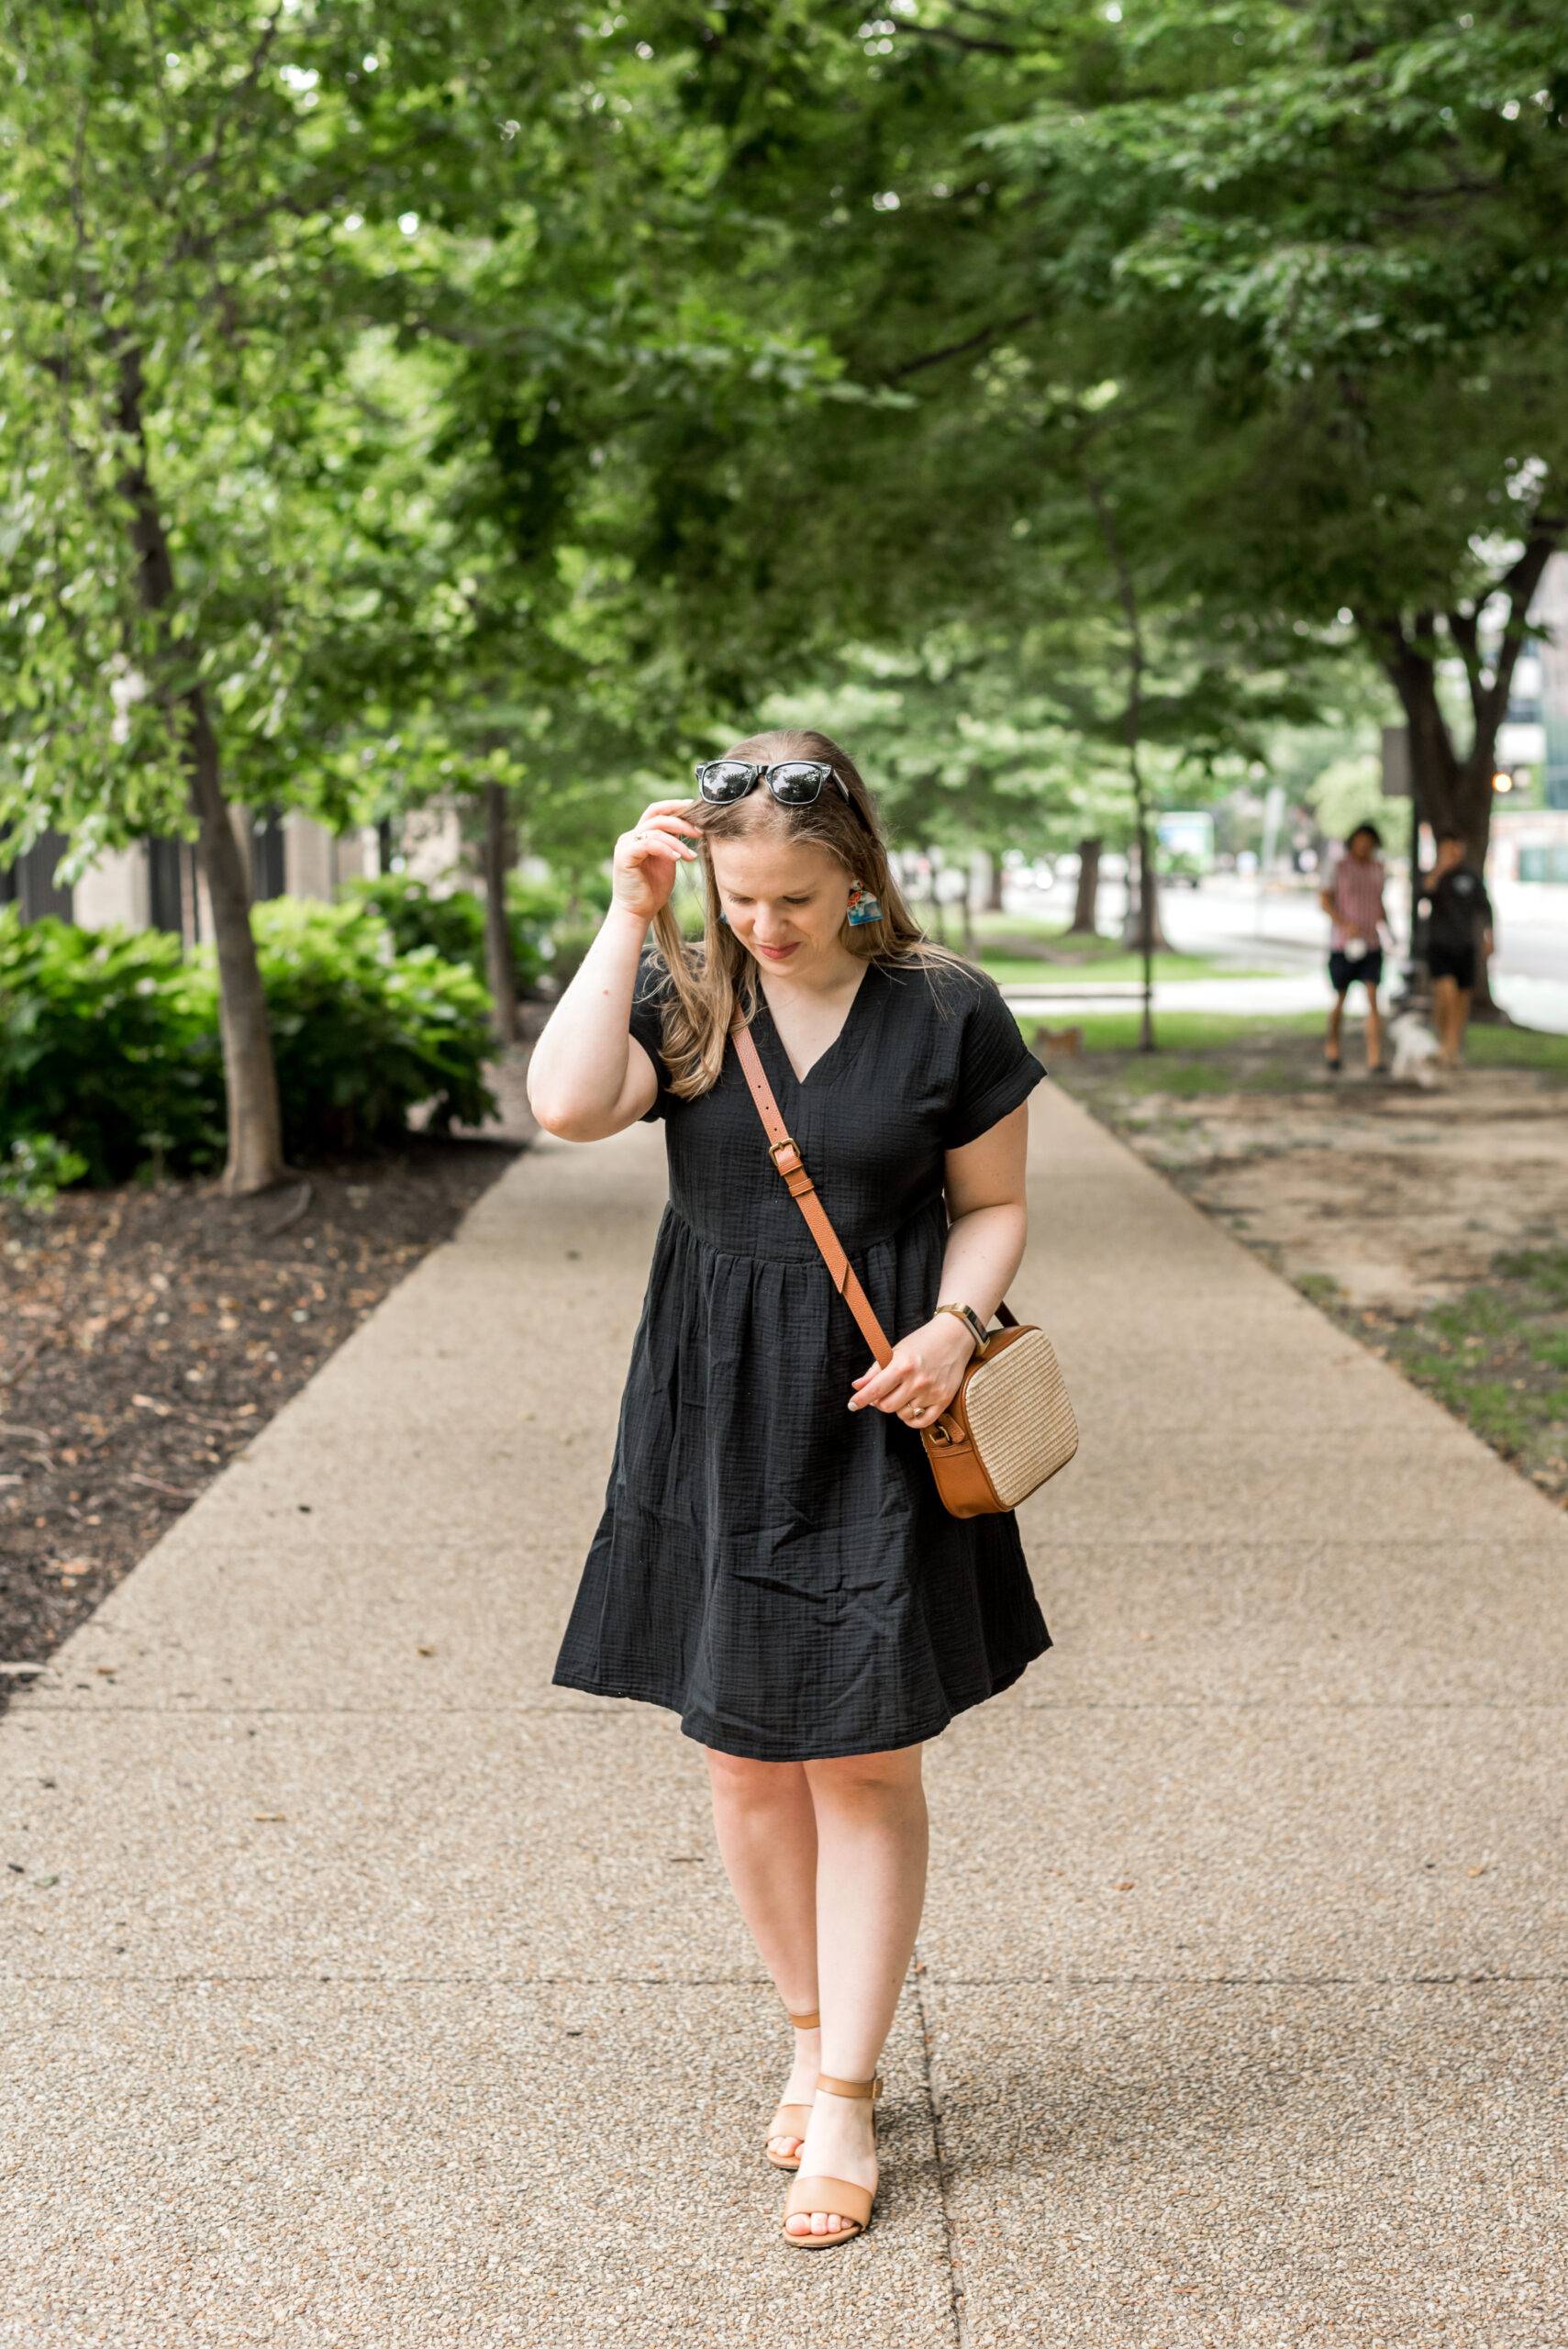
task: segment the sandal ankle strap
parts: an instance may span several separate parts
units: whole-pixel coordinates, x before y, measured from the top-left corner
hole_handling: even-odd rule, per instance
[[[789,2013],[788,2018],[797,2032],[819,2028],[820,2017],[818,2010],[805,2014]]]
[[[845,2081],[819,2072],[817,2083],[817,2089],[845,2098],[861,2099],[879,2098],[883,2090],[883,2083],[880,2075],[863,2082]]]

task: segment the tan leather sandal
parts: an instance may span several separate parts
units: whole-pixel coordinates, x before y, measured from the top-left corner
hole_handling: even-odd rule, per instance
[[[804,2141],[810,2116],[810,2105],[781,2102],[765,2133],[764,2156],[773,2166],[793,2174],[798,2170],[800,2156],[782,2157],[774,2155],[768,2147],[773,2138],[784,2136]],[[788,2016],[793,2027],[798,2031],[819,2028],[820,2015],[815,2011],[809,2014]]]
[[[820,2176],[797,2177],[790,2190],[782,2224],[784,2239],[791,2246],[808,2251],[837,2247],[853,2239],[867,2228],[874,2199],[874,2191],[848,2181]],[[883,2085],[880,2076],[865,2082],[848,2082],[819,2073],[817,2090],[849,2098],[873,2099],[873,2135],[875,2143],[874,2099],[880,2097]],[[834,2215],[848,2222],[834,2233],[791,2233],[787,2222],[794,2216]]]

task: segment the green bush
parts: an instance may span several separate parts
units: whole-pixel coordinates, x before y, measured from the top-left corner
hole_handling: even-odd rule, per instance
[[[215,962],[210,948],[188,959],[165,933],[89,933],[49,918],[26,927],[9,911],[0,916],[0,1155],[45,1135],[83,1161],[88,1181],[105,1185],[141,1172],[202,1172],[220,1163],[227,1141]],[[446,962],[431,944],[399,956],[385,921],[361,901],[332,907],[284,899],[257,907],[252,916],[277,1063],[287,1153],[368,1150],[402,1133],[413,1105],[432,1100],[431,1127],[480,1122],[495,1107],[483,1075],[491,1048],[488,994],[465,962]]]
[[[0,1161],[0,1205],[17,1207],[31,1214],[51,1214],[58,1191],[80,1180],[87,1171],[86,1161],[50,1135],[17,1138]]]
[[[546,966],[552,981],[559,986],[565,986],[577,972],[600,924],[588,918],[560,923],[551,934],[552,954]]]
[[[565,887],[554,879],[532,880],[515,871],[508,875],[506,891],[509,915],[514,923],[524,923],[531,936],[540,937],[567,914],[570,901]]]
[[[484,902],[470,889],[459,887],[445,896],[434,894],[426,883],[395,874],[346,884],[344,898],[371,907],[387,921],[400,955],[429,945],[448,962],[467,963],[487,986]],[[535,987],[547,967],[551,930],[566,912],[566,893],[552,882],[529,882],[514,873],[508,878],[506,896],[508,926],[517,984],[521,991]]]
[[[484,1079],[484,1066],[492,1051],[489,993],[464,963],[445,961],[432,944],[395,956],[388,928],[370,907],[352,902],[331,906],[282,898],[256,907],[252,916],[277,1063],[286,1152],[293,1157],[327,1148],[348,1151],[375,1147],[406,1130],[407,1110],[433,1098],[430,1129],[479,1123],[496,1108]]]
[[[220,1160],[227,1142],[216,999],[211,974],[183,959],[178,940],[160,931],[89,933],[49,917],[27,926],[8,908],[0,915],[0,1152],[9,1153],[15,1141],[50,1135],[84,1160],[88,1181],[99,1185],[124,1178],[146,1163],[198,1171]]]
[[[508,875],[506,894],[508,920],[514,963],[519,989],[534,989],[546,971],[552,968],[554,930],[565,916],[568,903],[566,891],[554,880],[530,881],[515,872]]]
[[[403,955],[431,946],[445,962],[468,963],[483,984],[486,980],[484,909],[482,901],[470,890],[460,887],[444,896],[434,894],[428,884],[403,874],[388,874],[373,878],[358,878],[346,884],[339,902],[365,906],[380,915],[390,929],[396,954]]]

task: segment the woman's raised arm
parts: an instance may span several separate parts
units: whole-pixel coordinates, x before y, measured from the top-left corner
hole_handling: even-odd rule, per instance
[[[679,862],[694,860],[696,852],[686,843],[699,835],[683,815],[684,800],[650,805],[634,829],[617,841],[614,856],[612,905],[581,966],[559,1002],[535,1048],[528,1067],[528,1094],[540,1126],[564,1139],[588,1141],[620,1132],[647,1113],[657,1097],[657,1075],[649,1055],[628,1030],[639,964],[649,923],[671,895]]]

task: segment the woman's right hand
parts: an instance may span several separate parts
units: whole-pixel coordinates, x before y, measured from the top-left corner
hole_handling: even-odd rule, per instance
[[[683,800],[653,802],[644,811],[634,829],[617,840],[613,855],[612,885],[616,903],[646,922],[663,907],[671,895],[680,862],[695,860],[697,852],[686,842],[700,838],[700,831],[680,812],[692,803]]]

